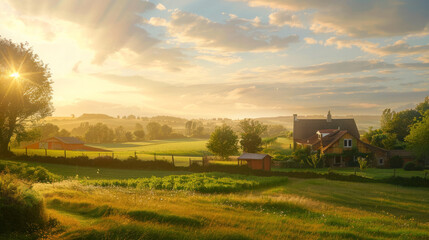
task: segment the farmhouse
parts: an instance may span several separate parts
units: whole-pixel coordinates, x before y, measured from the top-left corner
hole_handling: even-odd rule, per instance
[[[271,156],[267,154],[247,153],[243,153],[239,158],[238,156],[238,161],[246,161],[249,168],[256,170],[260,170],[271,171]]]
[[[85,151],[109,151],[103,149],[86,146],[83,141],[79,140],[78,138],[72,137],[52,137],[41,141],[31,144],[26,147],[28,149],[38,149],[59,150],[64,150]]]
[[[331,113],[329,111],[326,119],[298,119],[296,113],[294,116],[294,140],[294,148],[308,147],[313,151],[319,151],[326,156],[326,165],[342,167],[356,165],[357,157],[365,157],[372,160],[374,165],[380,167],[384,167],[388,166],[388,160],[391,155],[388,150],[373,146],[360,140],[360,136],[354,119],[332,119]]]

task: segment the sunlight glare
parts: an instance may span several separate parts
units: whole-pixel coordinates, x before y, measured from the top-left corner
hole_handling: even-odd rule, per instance
[[[10,77],[15,78],[15,79],[20,77],[20,74],[17,72],[15,72],[11,74]]]

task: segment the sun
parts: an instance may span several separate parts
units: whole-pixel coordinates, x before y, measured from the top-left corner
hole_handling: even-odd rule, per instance
[[[17,72],[15,72],[11,74],[10,77],[15,78],[19,78],[20,76],[21,75]]]

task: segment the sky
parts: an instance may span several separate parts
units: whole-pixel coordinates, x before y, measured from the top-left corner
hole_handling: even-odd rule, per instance
[[[88,113],[102,113],[114,116],[133,114],[139,116],[169,115],[191,118],[227,117],[234,118],[319,114],[325,114],[329,110],[335,115],[355,115],[380,114],[385,107],[397,110],[412,108],[429,94],[429,0],[271,0],[161,0],[157,1],[121,0],[0,0],[0,36],[16,42],[28,42],[52,71],[54,116],[67,116]]]

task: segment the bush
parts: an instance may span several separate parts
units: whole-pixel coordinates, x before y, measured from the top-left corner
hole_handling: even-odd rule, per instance
[[[0,176],[0,191],[1,195],[0,200],[0,233],[20,232],[27,233],[37,232],[47,226],[47,218],[45,214],[45,210],[42,198],[33,190],[28,187],[20,180],[18,180],[14,175],[1,173]]]
[[[45,183],[49,182],[49,183],[59,179],[60,177],[50,172],[46,169],[42,167],[39,166],[35,167],[30,167],[26,164],[16,163],[2,163],[4,162],[0,163],[0,172],[6,171],[7,172],[16,175],[18,178],[33,182],[41,182]]]
[[[416,162],[407,162],[404,166],[404,170],[409,171],[418,171],[423,170],[423,168],[415,163]]]
[[[390,167],[393,168],[402,168],[403,164],[403,159],[399,156],[395,156],[391,158],[390,159]]]

